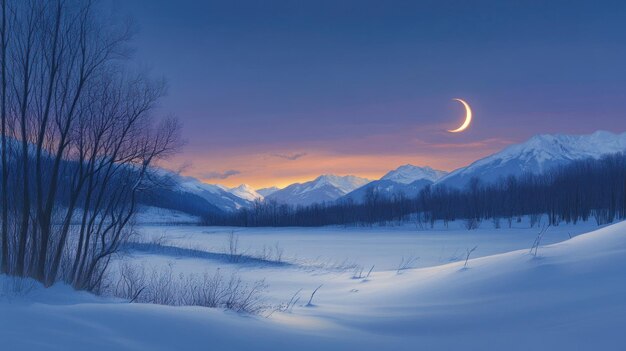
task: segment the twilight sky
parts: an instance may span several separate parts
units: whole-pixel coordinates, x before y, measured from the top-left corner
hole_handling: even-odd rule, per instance
[[[352,174],[375,178],[405,163],[451,170],[538,133],[590,133],[598,129],[626,132],[626,1],[463,1],[427,0],[403,1],[357,0],[273,1],[113,0],[121,13],[132,15],[139,28],[134,59],[157,76],[166,77],[170,90],[162,105],[162,112],[176,114],[184,124],[183,133],[187,143],[182,153],[168,163],[174,168],[186,165],[184,173],[211,182],[232,186],[244,183],[259,187],[309,180],[323,173]],[[453,134],[444,132],[461,124],[464,113],[461,105],[451,100],[457,96],[469,102],[474,111],[474,122],[466,133]]]

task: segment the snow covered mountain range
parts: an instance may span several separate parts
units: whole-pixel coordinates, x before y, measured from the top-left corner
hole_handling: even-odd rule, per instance
[[[413,183],[417,180],[426,180],[434,182],[447,174],[448,172],[433,169],[427,166],[423,167],[419,167],[407,164],[389,172],[383,176],[380,180],[388,180],[396,183],[407,184]]]
[[[237,210],[243,207],[248,207],[254,199],[254,194],[249,192],[250,189],[244,185],[232,189],[219,185],[204,183],[197,179],[192,177],[180,177],[176,186],[176,190],[182,193],[190,193],[199,196],[219,209],[228,212]]]
[[[448,186],[459,187],[464,187],[471,178],[476,177],[485,182],[491,182],[507,176],[517,176],[527,173],[540,174],[552,168],[566,164],[572,161],[590,158],[599,158],[604,155],[622,152],[626,152],[626,133],[616,134],[604,131],[599,131],[589,135],[536,135],[524,143],[512,145],[497,153],[476,161],[465,167],[456,170],[439,180],[436,184],[444,184]]]
[[[327,174],[319,177],[312,181],[301,183],[292,184],[283,189],[273,192],[266,197],[267,200],[273,200],[279,203],[283,203],[293,205],[311,205],[309,204],[333,201],[370,182],[370,180],[350,175],[346,176],[339,176]]]
[[[341,200],[351,200],[358,203],[364,201],[368,192],[373,191],[382,196],[388,197],[395,194],[396,195],[402,194],[408,197],[414,197],[425,187],[432,184],[447,174],[447,172],[433,169],[430,167],[420,167],[407,164],[389,172],[378,180],[369,183],[345,195]]]
[[[454,187],[464,187],[472,177],[476,177],[485,182],[491,182],[509,176],[518,176],[528,173],[538,174],[573,161],[588,158],[598,158],[604,155],[626,151],[626,133],[616,134],[604,131],[599,131],[589,135],[537,135],[522,143],[509,146],[501,151],[449,173],[429,167],[419,167],[411,165],[404,165],[389,172],[379,179],[373,181],[352,175],[340,176],[329,174],[322,175],[311,181],[293,184],[281,189],[274,187],[256,190],[244,184],[234,188],[204,183],[192,177],[175,177],[175,190],[184,194],[199,197],[219,210],[228,212],[251,206],[257,200],[269,200],[292,205],[307,205],[323,202],[331,202],[339,199],[363,202],[367,192],[372,190],[383,196],[388,196],[401,193],[409,197],[416,196],[426,185],[442,185]]]

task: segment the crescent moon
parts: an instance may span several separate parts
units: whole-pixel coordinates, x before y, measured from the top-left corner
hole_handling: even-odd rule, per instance
[[[465,120],[461,126],[456,129],[452,130],[448,130],[448,132],[455,133],[461,132],[467,129],[469,126],[472,120],[472,111],[468,103],[461,99],[457,98],[456,98],[452,100],[454,100],[459,102],[464,105],[465,111],[466,109],[466,115]]]

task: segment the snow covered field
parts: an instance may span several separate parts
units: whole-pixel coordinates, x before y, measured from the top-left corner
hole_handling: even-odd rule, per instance
[[[130,247],[124,260],[153,269],[170,267],[177,273],[212,273],[217,269],[236,272],[246,281],[264,279],[268,285],[263,297],[269,305],[286,302],[299,291],[300,300],[291,311],[254,316],[200,307],[174,307],[128,303],[72,291],[66,287],[17,289],[9,278],[0,277],[0,345],[9,350],[71,349],[114,350],[320,350],[366,350],[533,349],[619,350],[626,341],[622,328],[626,320],[626,222],[599,229],[590,223],[547,228],[536,256],[528,252],[539,232],[522,222],[511,229],[495,229],[485,222],[479,230],[467,231],[458,223],[419,232],[415,227],[246,229],[184,226],[143,226],[136,240],[145,244]],[[232,240],[237,240],[238,260],[229,259]],[[466,250],[478,246],[465,267]],[[321,285],[310,306],[305,306],[312,292]],[[363,278],[373,265],[373,271],[367,279]]]

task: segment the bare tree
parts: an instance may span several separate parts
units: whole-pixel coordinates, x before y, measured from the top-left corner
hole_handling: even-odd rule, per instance
[[[9,204],[8,185],[8,152],[7,135],[8,131],[7,100],[7,56],[8,38],[7,13],[8,9],[7,4],[7,0],[2,0],[1,4],[2,10],[2,18],[0,26],[0,86],[0,103],[1,143],[0,147],[1,159],[1,179],[0,190],[2,198],[1,201],[1,226],[0,233],[1,239],[0,243],[1,247],[0,260],[0,273],[9,273],[9,257],[8,208]]]
[[[126,70],[124,63],[131,31],[127,23],[119,24],[107,20],[94,1],[64,0],[2,0],[2,18],[0,38],[0,113],[2,133],[2,180],[0,186],[2,193],[2,229],[0,271],[20,276],[31,276],[49,286],[61,278],[82,289],[95,289],[101,282],[113,254],[130,234],[139,194],[156,184],[152,175],[154,165],[178,149],[180,126],[172,117],[157,122],[152,112],[164,92],[164,84]],[[74,218],[80,218],[80,224],[73,225]],[[20,146],[13,153],[12,144]]]

